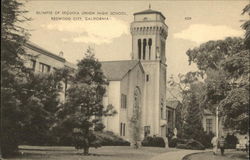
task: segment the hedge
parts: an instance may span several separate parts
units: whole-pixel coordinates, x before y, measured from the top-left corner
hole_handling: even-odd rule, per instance
[[[161,137],[151,137],[149,136],[145,138],[144,139],[142,142],[142,146],[146,146],[157,147],[165,147],[165,143],[163,138]]]

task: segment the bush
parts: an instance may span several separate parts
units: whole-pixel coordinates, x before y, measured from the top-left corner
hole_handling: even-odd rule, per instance
[[[198,141],[192,139],[187,142],[188,143],[182,144],[178,144],[178,142],[176,147],[180,149],[185,149],[200,150],[204,150],[205,148],[203,144],[202,144]]]
[[[238,144],[238,138],[233,134],[234,135],[227,134],[226,139],[225,137],[226,143],[226,147],[225,145],[226,149],[235,149],[236,147],[237,142]]]
[[[114,133],[110,131],[106,131],[104,132],[96,132],[95,134],[97,139],[97,143],[99,143],[103,146],[130,146],[130,143],[129,142],[114,134]]]
[[[177,138],[173,138],[175,139],[170,139],[168,143],[170,144],[168,144],[170,148],[171,147],[176,147],[177,145]]]
[[[176,147],[178,143],[179,144],[184,144],[189,140],[181,139],[177,138],[179,139],[175,138],[174,139],[170,139],[169,142],[169,147]]]
[[[201,139],[200,137],[200,142],[207,148],[212,148],[212,146],[211,141],[214,136],[215,135],[211,132],[209,133],[204,133],[204,135],[202,135]]]
[[[163,138],[161,137],[151,137],[149,136],[145,138],[144,139],[142,142],[142,146],[146,146],[159,147],[165,147],[165,143]]]

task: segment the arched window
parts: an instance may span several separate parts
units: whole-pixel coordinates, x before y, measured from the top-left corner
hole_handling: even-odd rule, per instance
[[[143,39],[143,60],[145,60],[146,56],[146,48],[147,42],[146,44],[146,39]]]
[[[151,37],[148,41],[149,51],[149,61],[151,58],[151,48],[152,44],[152,40]]]
[[[138,59],[141,59],[141,39],[138,39]]]

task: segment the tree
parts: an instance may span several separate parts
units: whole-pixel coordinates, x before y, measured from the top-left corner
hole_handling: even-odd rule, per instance
[[[63,68],[55,71],[56,72],[46,74],[40,73],[35,73],[30,75],[27,79],[27,83],[20,86],[26,89],[26,91],[18,95],[18,99],[20,99],[22,103],[21,106],[22,108],[26,108],[24,116],[24,121],[22,121],[22,135],[21,139],[23,143],[33,145],[47,145],[55,142],[55,137],[53,137],[52,131],[53,127],[57,121],[56,113],[57,113],[62,102],[59,95],[63,93],[63,86],[62,82],[65,76],[64,73],[69,69]],[[26,136],[29,135],[29,137]]]
[[[249,115],[247,111],[249,108],[249,57],[250,54],[248,49],[247,49],[243,39],[239,38],[227,38],[224,40],[214,41],[210,41],[200,45],[199,47],[187,51],[187,55],[189,56],[189,62],[196,63],[201,72],[205,73],[205,78],[206,90],[205,88],[206,96],[204,102],[211,111],[215,111],[215,107],[220,107],[220,116],[222,116],[224,120],[224,125],[225,127],[242,131],[243,133],[247,132]]]
[[[184,101],[184,105],[188,106],[187,107],[187,114],[183,127],[183,136],[184,138],[198,140],[196,141],[202,142],[202,138],[204,137],[204,130],[202,124],[202,116],[204,108],[203,107],[201,104],[201,102],[202,98],[199,95],[200,91],[203,87],[203,83],[199,82],[193,82],[190,86],[190,88],[185,95]]]
[[[29,37],[28,31],[20,26],[22,22],[31,20],[23,16],[27,13],[21,9],[23,4],[15,0],[2,0],[2,26],[1,31],[2,33],[1,40],[1,101],[1,150],[4,158],[5,157],[9,156],[18,151],[18,145],[26,142],[39,144],[48,142],[49,134],[55,120],[54,114],[56,113],[59,102],[58,96],[62,88],[61,85],[61,80],[63,80],[62,74],[55,73],[47,75],[34,74],[32,70],[26,67],[25,62],[31,56],[25,52],[25,48],[24,46]],[[26,136],[31,134],[31,137]]]
[[[194,108],[196,114],[198,115],[202,115],[204,107],[203,107],[204,91],[204,84],[200,79],[202,78],[203,74],[200,72],[188,72],[188,73],[184,75],[180,74],[178,75],[178,79],[176,80],[172,75],[170,78],[168,82],[169,87],[168,92],[180,103],[176,109],[176,117],[179,117],[176,121],[176,125],[178,132],[178,137],[182,137],[189,138],[191,137],[187,137],[189,128],[193,128],[192,127],[193,124],[187,119],[192,118],[193,112],[194,114],[193,110]],[[196,117],[196,121],[197,120],[195,125],[201,125],[200,117]],[[198,130],[198,135],[200,131],[200,127]],[[188,120],[189,122],[186,121]]]
[[[28,19],[22,15],[27,11],[23,11],[20,9],[23,4],[14,0],[2,0],[1,2],[2,14],[1,23],[2,21],[1,34],[2,32],[1,39],[1,96],[2,99],[1,104],[1,150],[4,157],[17,151],[20,138],[19,137],[22,125],[21,121],[25,110],[20,106],[22,104],[18,96],[25,90],[19,86],[27,81],[25,77],[30,74],[29,70],[25,67],[23,63],[22,56],[26,54],[23,47],[26,42],[28,38],[28,32],[24,28],[20,27],[20,23],[30,19]]]
[[[95,131],[95,127],[99,127],[99,123],[100,125],[102,116],[110,116],[115,113],[112,109],[112,105],[109,105],[106,109],[103,105],[102,100],[105,93],[105,87],[108,83],[101,69],[101,65],[94,56],[92,48],[88,48],[85,54],[85,58],[78,62],[78,67],[68,90],[67,91],[67,98],[65,103],[62,107],[59,114],[58,114],[61,119],[61,125],[67,127],[67,130],[70,130],[70,134],[75,137],[75,147],[78,149],[84,149],[84,153],[86,156],[89,152],[89,147],[94,146],[96,147],[99,146],[96,142]]]
[[[242,25],[242,27],[245,31],[245,44],[248,50],[249,48],[250,50],[250,21],[249,19],[245,21]],[[250,4],[249,4],[247,5],[246,5],[242,12],[242,16],[243,15],[247,13],[249,17],[250,15]]]

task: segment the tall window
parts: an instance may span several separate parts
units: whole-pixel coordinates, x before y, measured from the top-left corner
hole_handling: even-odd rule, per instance
[[[141,59],[141,39],[138,39],[138,59]]]
[[[170,128],[173,128],[173,111],[172,110],[168,110],[167,114],[168,113],[167,119],[168,117],[168,123]]]
[[[43,63],[39,63],[39,72],[47,73],[50,72],[50,66]]]
[[[125,94],[121,94],[121,108],[126,108],[127,106],[127,96]]]
[[[149,134],[150,136],[150,126],[144,126],[144,135],[146,138]]]
[[[124,123],[120,123],[120,136],[125,136],[126,130],[126,124]]]
[[[212,132],[212,119],[206,119],[206,129],[207,133]]]
[[[166,107],[166,112],[165,110],[166,116],[167,121],[168,119],[168,109]]]
[[[126,126],[125,127],[126,124],[124,122],[123,127],[123,136],[125,136],[125,132]]]
[[[147,74],[146,76],[146,80],[148,83],[149,79],[149,74]]]
[[[36,63],[36,61],[35,60],[31,60],[31,64],[30,64],[33,71],[35,71]]]
[[[143,60],[145,60],[146,56],[146,48],[147,42],[146,44],[146,39],[143,39]]]
[[[163,99],[161,99],[161,119],[165,119],[164,114],[163,101]]]
[[[161,57],[160,57],[162,61],[165,56],[165,45],[164,41],[161,41],[161,55],[160,53]]]
[[[123,123],[120,123],[120,136],[122,136],[123,130]]]
[[[151,49],[152,43],[152,39],[150,38],[148,42],[149,50],[149,61],[151,58]]]

